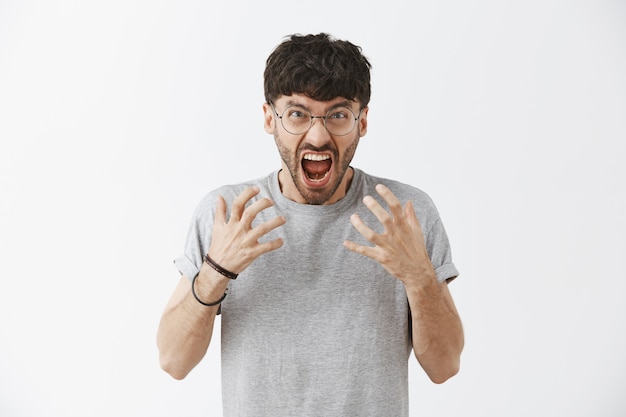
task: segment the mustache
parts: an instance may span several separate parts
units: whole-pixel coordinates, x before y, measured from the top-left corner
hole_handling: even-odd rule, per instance
[[[333,154],[333,156],[336,156],[336,148],[332,147],[327,144],[320,147],[317,147],[307,143],[305,143],[297,150],[300,154],[305,151],[320,152],[329,152]]]

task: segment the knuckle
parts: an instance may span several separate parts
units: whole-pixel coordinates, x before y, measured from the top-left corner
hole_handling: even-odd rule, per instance
[[[382,252],[379,257],[381,265],[382,264],[388,264],[391,262],[391,258],[388,253]]]
[[[388,228],[393,225],[393,218],[387,216],[381,220],[381,224],[385,227]]]

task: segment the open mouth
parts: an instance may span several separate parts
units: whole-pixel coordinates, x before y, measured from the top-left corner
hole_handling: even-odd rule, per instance
[[[302,160],[302,168],[307,181],[313,185],[323,185],[329,176],[332,164],[332,160],[331,156],[327,154],[305,153]]]

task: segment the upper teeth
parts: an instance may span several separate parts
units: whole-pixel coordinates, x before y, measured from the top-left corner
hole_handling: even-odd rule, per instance
[[[307,160],[317,161],[321,161],[329,159],[330,157],[329,155],[321,154],[306,154],[302,157]]]

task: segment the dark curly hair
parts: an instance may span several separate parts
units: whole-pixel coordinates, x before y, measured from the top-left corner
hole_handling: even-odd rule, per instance
[[[343,97],[353,100],[357,100],[362,108],[369,103],[371,91],[370,80],[370,73],[371,65],[367,58],[361,53],[362,48],[344,40],[338,40],[325,33],[305,35],[295,34],[286,37],[284,41],[276,47],[267,59],[264,74],[264,94],[267,102],[273,102],[282,95],[302,94],[319,101],[327,101],[337,97]]]

